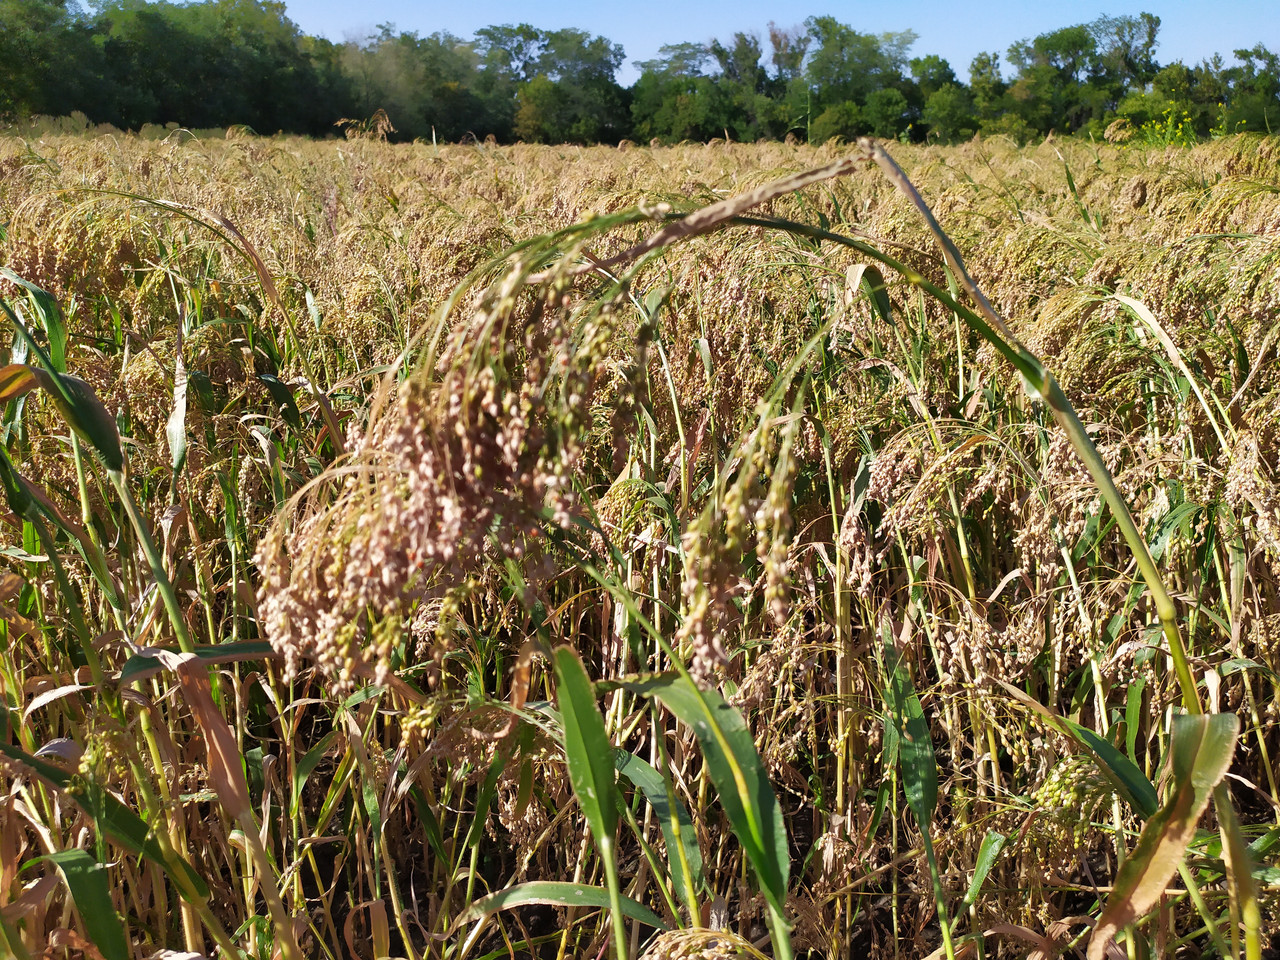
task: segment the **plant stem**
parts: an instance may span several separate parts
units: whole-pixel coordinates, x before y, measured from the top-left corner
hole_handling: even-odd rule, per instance
[[[116,491],[145,554],[158,590],[163,601],[180,648],[185,653],[193,653],[195,648],[173,585],[164,566],[163,559],[121,471],[108,471],[108,475]]]

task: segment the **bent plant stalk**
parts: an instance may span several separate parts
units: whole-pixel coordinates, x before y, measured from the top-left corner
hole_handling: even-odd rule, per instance
[[[1203,712],[1177,620],[1177,610],[1128,507],[1080,419],[1054,377],[1035,354],[1022,344],[971,278],[956,247],[937,222],[925,201],[890,155],[872,138],[859,138],[858,153],[818,168],[801,172],[685,215],[669,215],[671,222],[641,242],[604,261],[591,258],[575,267],[532,274],[526,278],[529,283],[544,283],[554,276],[562,281],[639,260],[683,240],[716,230],[730,223],[768,227],[832,242],[854,249],[891,268],[908,282],[954,312],[969,328],[984,338],[1021,373],[1027,391],[1044,402],[1090,473],[1117,522],[1155,604],[1187,713],[1195,715]],[[913,269],[867,243],[823,229],[772,218],[744,216],[750,209],[806,187],[852,173],[862,160],[876,163],[889,181],[906,196],[923,219],[941,249],[945,262],[978,309],[970,309]]]
[[[1176,608],[1160,576],[1147,545],[1111,475],[1073,407],[1050,372],[1039,359],[1018,340],[970,276],[958,250],[939,225],[925,202],[895,161],[879,144],[864,137],[857,142],[896,188],[906,196],[925,221],[958,281],[979,309],[986,323],[976,324],[980,317],[956,304],[947,303],[962,319],[1010,361],[1025,379],[1025,386],[1047,404],[1056,422],[1065,431],[1072,446],[1085,465],[1116,520],[1151,595],[1159,617],[1187,712],[1195,716],[1203,712],[1178,624]],[[921,286],[913,277],[914,271],[896,266],[908,282]],[[935,291],[925,289],[938,299],[948,302]]]
[[[858,140],[859,153],[814,170],[806,171],[684,215],[668,215],[671,222],[640,243],[603,262],[589,257],[587,263],[554,272],[561,280],[640,260],[684,239],[707,233],[729,224],[759,226],[832,242],[854,250],[892,269],[907,282],[940,303],[996,349],[1021,375],[1026,393],[1046,404],[1090,475],[1112,514],[1151,596],[1161,627],[1187,715],[1204,714],[1177,617],[1177,610],[1125,500],[1069,399],[1041,360],[1020,342],[971,277],[959,252],[901,168],[879,144],[868,138]],[[752,217],[745,215],[753,208],[790,192],[853,172],[860,161],[873,161],[896,189],[902,192],[921,216],[941,250],[945,264],[977,308],[972,309],[910,267],[868,243],[830,231],[770,217]],[[1259,957],[1258,908],[1248,880],[1249,868],[1242,864],[1234,873],[1244,876],[1231,891],[1233,910],[1244,918],[1246,954],[1249,960]],[[1219,785],[1213,796],[1223,822],[1234,822],[1229,793]],[[535,283],[549,279],[553,274],[549,271],[527,278]],[[786,940],[785,927],[775,932],[774,941]],[[883,280],[877,294],[883,298]]]
[[[1151,595],[1153,608],[1160,620],[1166,649],[1187,713],[1200,714],[1203,709],[1177,617],[1179,612],[1163,581],[1141,532],[1082,422],[1055,379],[1036,356],[1018,340],[969,275],[956,248],[937,223],[918,192],[887,152],[871,140],[862,140],[856,150],[832,164],[798,174],[679,217],[658,211],[667,220],[641,244],[606,260],[594,260],[579,267],[569,267],[564,261],[544,273],[521,277],[518,282],[536,283],[594,274],[625,286],[650,259],[655,258],[679,241],[733,225],[753,225],[842,246],[893,270],[919,293],[921,302],[927,297],[953,312],[958,330],[960,322],[987,341],[1018,371],[1029,394],[1045,403],[1091,475],[1128,545],[1137,569]],[[889,181],[911,201],[942,250],[936,266],[947,265],[953,282],[938,286],[907,265],[883,253],[869,243],[828,230],[747,213],[762,204],[815,184],[851,174],[874,161]],[[1212,792],[1222,826],[1224,855],[1229,874],[1225,879],[1232,906],[1231,934],[1226,936],[1226,925],[1215,940],[1224,956],[1229,952],[1223,945],[1229,939],[1237,957],[1245,955],[1251,960],[1260,958],[1258,906],[1249,871],[1249,852],[1241,841],[1239,825],[1232,817],[1230,794],[1226,787],[1218,784]],[[157,544],[158,533],[149,527],[145,499],[131,492],[127,469],[113,469],[107,464],[107,491],[115,493],[136,541],[136,545],[152,575],[156,591],[168,615],[179,648],[189,654],[194,647],[193,628],[188,625],[181,602],[179,571]],[[265,301],[279,308],[292,338],[296,357],[313,391],[318,389],[318,380],[312,373],[306,351],[301,348],[288,311],[284,307],[263,261],[234,226],[221,218],[192,207],[160,203],[161,207],[201,223],[247,259],[260,279]],[[103,556],[106,552],[89,520],[89,496],[77,433],[72,432],[72,443],[88,540],[78,544],[91,570],[101,577],[105,597],[124,631],[126,609],[115,595]],[[225,955],[240,955],[240,951],[221,930],[206,903],[198,898],[188,909],[191,919],[184,916],[184,926],[188,928],[188,950],[202,944],[195,941],[200,922],[207,926]],[[103,687],[101,664],[95,664],[88,639],[93,632],[78,622],[74,593],[66,587],[72,624],[89,657],[88,664],[96,686]],[[769,924],[778,957],[790,956],[789,928],[783,910],[770,905]],[[664,650],[679,673],[684,673],[680,659],[671,651],[660,629],[662,611],[655,601],[651,627],[657,647]],[[242,826],[248,839],[258,837],[253,811],[240,803],[231,803],[231,812]],[[690,460],[680,459],[680,517],[688,516],[690,489]],[[150,796],[147,778],[140,776],[139,792],[143,795],[145,809],[160,810],[168,803],[167,786],[162,779],[160,801]],[[179,819],[170,831],[158,830],[158,841],[166,851],[182,848],[182,825]],[[479,847],[471,847],[472,873],[453,871],[447,862],[432,863],[433,872],[443,866],[449,874],[448,883],[453,884],[455,875],[475,881]],[[144,711],[138,719],[154,760],[157,774],[164,772],[149,725],[149,714]],[[316,397],[320,414],[325,420],[336,453],[342,445],[322,393]],[[836,573],[836,648],[843,653],[844,647],[838,630],[848,611],[841,613],[841,604],[849,601],[846,593],[842,602],[839,584],[843,578]],[[259,842],[252,851],[265,882],[270,883],[272,875],[266,848]],[[386,836],[381,837],[384,868],[390,881],[392,901],[396,901],[397,887],[392,859],[386,854]],[[873,268],[861,280],[887,304],[883,280]],[[591,227],[571,227],[555,236],[571,239],[601,232],[601,220]],[[679,421],[679,400],[667,369],[681,450],[687,448],[684,426]],[[678,849],[678,865],[686,890],[694,890],[694,874]],[[902,789],[900,773],[895,769],[890,775],[893,808],[897,810]],[[217,674],[206,677],[195,663],[190,664],[193,678],[217,691]],[[610,265],[630,263],[634,269],[620,280],[607,276]],[[232,569],[230,583],[238,584],[238,564],[243,562],[230,538]],[[893,917],[896,934],[899,920],[898,875],[894,873]],[[615,921],[621,917],[615,877],[609,877]],[[935,874],[939,917],[946,918],[947,906]],[[273,918],[283,932],[288,917],[272,902]],[[235,591],[229,593],[233,637],[237,628]],[[614,215],[616,224],[641,222],[640,215]],[[51,569],[56,579],[61,578],[50,539]],[[971,600],[973,596],[973,579],[966,562],[965,580]],[[0,939],[13,941],[9,927],[0,922]],[[656,743],[665,770],[668,765],[661,737]],[[196,893],[175,880],[184,900]],[[839,522],[839,511],[833,491],[831,512],[835,523]],[[626,949],[615,929],[615,951],[622,955]],[[846,779],[840,771],[837,796],[842,798]],[[669,802],[674,806],[674,789],[669,779],[666,785]],[[350,769],[340,766],[337,780],[344,782]],[[964,939],[948,945],[948,953],[959,951]],[[840,762],[845,762],[844,737],[840,737]],[[837,694],[842,705],[849,690],[847,685]],[[691,920],[696,927],[699,918],[691,903]],[[281,950],[296,956],[296,948],[285,944]],[[655,569],[654,598],[661,596]],[[632,603],[634,596],[616,597],[620,603]],[[899,823],[896,816],[893,821],[895,848]],[[656,453],[650,452],[650,470],[655,470]],[[433,359],[437,343],[433,340],[427,353]],[[667,359],[658,340],[658,349],[666,369]],[[925,842],[929,845],[929,826],[924,822]],[[1214,930],[1206,908],[1200,912]],[[604,859],[607,873],[611,859],[607,850]],[[964,289],[968,307],[959,304]],[[993,740],[990,753],[994,761],[997,751]],[[910,851],[904,856],[914,859],[920,851]],[[961,529],[961,553],[967,557]],[[964,374],[960,374],[960,392],[964,391]],[[980,741],[979,724],[974,724],[975,735]],[[964,907],[951,911],[953,917],[963,912]],[[75,398],[63,393],[62,399],[69,402]],[[435,329],[438,338],[445,328],[441,326]],[[454,293],[450,302],[455,302],[462,294]],[[838,798],[836,806],[843,810],[844,802]],[[980,957],[983,950],[980,938],[977,942]],[[330,813],[323,813],[321,822],[326,822]],[[950,929],[944,918],[943,934]],[[630,949],[633,954],[636,941],[634,935]],[[989,726],[986,731],[990,741],[993,732]],[[210,637],[216,635],[210,620]],[[40,542],[48,539],[41,529]],[[454,844],[459,840],[455,823]],[[785,901],[785,876],[781,885]],[[850,779],[848,786],[851,791],[856,784]],[[1188,891],[1196,889],[1188,879]],[[469,882],[467,900],[472,899]],[[855,903],[852,893],[847,903]],[[646,218],[654,215],[641,210]],[[229,510],[233,498],[227,497]],[[593,699],[591,710],[598,709]],[[441,917],[447,912],[442,905]],[[1066,564],[1071,574],[1069,557]]]
[[[182,654],[191,657],[195,649],[177,593],[164,564],[164,560],[126,478],[127,464],[114,421],[89,385],[60,373],[49,355],[4,300],[0,299],[0,309],[39,360],[41,367],[11,365],[5,369],[21,391],[38,385],[46,390],[74,435],[84,439],[94,450],[141,546]],[[290,925],[290,919],[273,881],[270,859],[262,843],[239,765],[225,759],[235,754],[234,744],[223,746],[224,780],[230,783],[237,802],[223,805],[239,823],[265,881],[260,885],[276,929],[277,947],[285,960],[302,960],[302,954]],[[188,948],[199,946],[193,917],[198,915],[225,953],[233,956],[237,951],[207,907],[191,889],[181,890],[183,929]],[[108,693],[101,665],[89,640],[74,594],[64,582],[61,586],[93,679],[113,715],[124,724],[118,699]],[[159,830],[155,831],[156,842],[166,854],[177,855],[170,841],[182,838],[180,826],[172,838]],[[36,511],[30,515],[40,537],[54,557],[54,543]],[[23,485],[2,451],[6,478],[17,487]],[[210,698],[206,716],[196,715],[204,726],[216,715],[217,723],[223,723]],[[144,735],[155,756],[155,740],[146,719],[142,720]],[[215,679],[204,669],[205,694],[209,694]],[[65,581],[60,565],[54,560],[56,573]],[[139,778],[139,787],[146,795],[145,778]],[[158,808],[153,797],[148,797],[150,808]],[[16,512],[27,512],[19,506]]]
[[[946,262],[991,326],[984,330],[970,311],[957,310],[957,314],[1005,356],[1025,378],[1026,386],[1045,402],[1089,472],[1115,519],[1154,602],[1182,696],[1184,710],[1192,716],[1204,713],[1177,620],[1177,610],[1163,582],[1148,547],[1110,473],[1074,409],[1048,368],[1015,337],[968,273],[958,250],[936,221],[928,207],[899,166],[879,144],[864,138],[858,143],[919,212],[942,251]],[[1239,837],[1239,827],[1228,788],[1220,782],[1213,789],[1213,802],[1223,829],[1233,882],[1230,894],[1234,954],[1239,955],[1240,931],[1242,926],[1246,960],[1261,960],[1261,918],[1246,849]],[[899,268],[910,283],[918,282]]]

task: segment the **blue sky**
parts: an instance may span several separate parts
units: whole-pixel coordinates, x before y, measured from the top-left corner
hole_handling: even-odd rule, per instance
[[[1005,51],[1012,42],[1064,26],[1090,21],[1101,14],[1120,15],[1148,11],[1162,18],[1158,58],[1162,64],[1178,59],[1194,64],[1218,51],[1230,62],[1232,50],[1261,43],[1280,53],[1280,0],[1145,0],[1099,0],[1095,3],[998,0],[959,3],[954,0],[899,0],[895,2],[766,3],[761,0],[697,2],[690,0],[562,0],[555,4],[533,4],[504,0],[468,0],[464,2],[414,2],[410,0],[286,0],[288,16],[306,32],[339,41],[371,32],[376,24],[392,21],[398,29],[427,34],[443,29],[468,40],[477,28],[493,24],[527,22],[542,28],[574,27],[605,36],[624,47],[627,61],[618,79],[628,85],[636,76],[632,61],[652,58],[662,44],[727,38],[737,30],[759,32],[764,38],[769,20],[784,26],[798,25],[810,15],[830,15],[866,34],[913,29],[920,35],[911,55],[937,54],[949,60],[962,80],[974,55],[985,50]]]

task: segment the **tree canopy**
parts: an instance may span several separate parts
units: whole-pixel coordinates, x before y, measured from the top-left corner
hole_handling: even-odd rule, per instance
[[[1273,131],[1280,122],[1280,56],[1260,44],[1233,52],[1232,63],[1215,53],[1197,64],[1158,61],[1160,18],[1150,14],[1106,16],[1017,40],[1003,52],[981,52],[964,71],[935,54],[913,54],[915,31],[866,34],[832,16],[811,17],[802,24],[665,45],[655,58],[633,64],[640,74],[629,89],[617,82],[625,51],[610,39],[573,28],[546,30],[524,23],[487,26],[467,40],[442,31],[425,36],[384,23],[370,36],[337,44],[302,33],[277,0],[154,0],[97,0],[86,10],[67,0],[0,0],[0,120],[79,112],[91,121],[131,129],[165,123],[204,128],[243,124],[260,132],[333,133],[335,122],[386,112],[398,138],[483,139],[592,143],[634,137],[645,140],[796,138],[816,140],[863,135],[949,142],[981,134],[1004,134],[1023,140],[1053,131],[1101,136],[1119,118],[1133,130],[1194,136],[1243,130]]]

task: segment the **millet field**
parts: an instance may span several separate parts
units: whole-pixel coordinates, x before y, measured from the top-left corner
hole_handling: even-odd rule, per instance
[[[821,958],[1278,959],[1280,954],[1280,139],[1238,134],[1189,147],[985,138],[954,147],[858,143],[585,147],[389,144],[353,127],[351,140],[92,134],[0,138],[0,700],[0,955],[26,960],[381,960]]]

